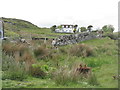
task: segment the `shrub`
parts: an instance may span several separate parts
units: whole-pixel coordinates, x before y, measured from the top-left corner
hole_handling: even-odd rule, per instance
[[[9,56],[14,58],[15,61],[20,62],[24,62],[25,64],[25,71],[30,71],[31,66],[34,62],[35,64],[35,60],[33,56],[31,51],[29,49],[27,45],[22,43],[18,43],[4,42],[3,45],[3,51],[6,55],[10,55]]]
[[[70,70],[66,67],[61,67],[61,68],[57,70],[54,74],[54,78],[53,78],[56,84],[59,85],[68,85],[70,83],[78,83],[78,81],[80,81],[82,79],[80,74],[74,70]]]
[[[2,60],[3,64],[2,62],[2,68],[3,74],[2,79],[9,79],[14,80],[18,80],[23,81],[21,80],[26,79],[28,74],[27,74],[25,70],[25,66],[24,63],[20,63],[15,61],[15,60],[11,55],[11,57],[7,55],[6,56],[3,52],[3,62]]]
[[[118,35],[112,34],[108,34],[108,36],[110,39],[117,40],[118,39]]]
[[[85,57],[90,56],[94,54],[93,51],[94,50],[90,47],[84,44],[78,44],[80,45],[75,45],[70,49],[69,53],[74,56],[78,56],[79,57],[80,56]]]
[[[23,53],[29,50],[29,49],[27,45],[25,44],[18,43],[17,45],[17,43],[5,42],[3,44],[3,50],[5,53],[6,54],[10,56],[16,57],[14,56],[16,55],[14,54],[19,53],[19,56],[22,56],[22,54],[25,54]]]
[[[32,65],[31,74],[32,76],[37,77],[44,78],[46,75],[46,73],[42,70],[41,65],[34,64]]]
[[[99,85],[97,78],[95,74],[92,74],[88,79],[88,83],[91,85]]]
[[[3,42],[3,43],[2,47],[4,52],[8,55],[14,55],[12,53],[14,52],[15,48],[14,46],[16,45],[9,42]]]
[[[61,85],[65,85],[69,83],[70,81],[70,77],[67,71],[65,69],[64,71],[60,70],[59,72],[56,72],[56,75],[54,77],[55,82],[58,86],[60,84]]]
[[[30,72],[32,64],[34,64],[36,61],[31,53],[28,51],[29,52],[25,52],[22,57],[21,57],[19,62],[25,62],[25,70],[28,72]]]
[[[68,52],[66,48],[62,47],[63,48],[59,48],[60,52],[64,54],[67,54]]]
[[[49,50],[44,47],[41,46],[36,49],[34,51],[35,56],[39,59],[45,59],[49,54]]]
[[[5,79],[17,80],[21,81],[27,78],[27,75],[25,71],[21,69],[17,69],[19,68],[10,70],[4,72],[3,75],[2,79],[4,80]],[[14,71],[13,72],[13,70],[14,70]]]
[[[117,40],[118,38],[118,34],[114,33],[116,34],[112,33],[104,33],[103,37],[109,37],[110,39]]]

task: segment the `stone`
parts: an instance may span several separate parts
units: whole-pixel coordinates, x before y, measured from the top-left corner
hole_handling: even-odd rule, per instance
[[[56,39],[56,45],[58,46],[65,45],[78,43],[82,41],[88,40],[96,38],[98,38],[98,36],[87,32],[83,33],[77,34],[66,35],[60,36]]]

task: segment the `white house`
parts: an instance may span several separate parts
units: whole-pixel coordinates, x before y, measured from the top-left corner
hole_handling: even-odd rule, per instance
[[[62,24],[62,26],[61,24],[59,28],[59,25],[55,30],[55,32],[62,33],[74,33],[75,28],[77,33],[78,31],[79,33],[79,31],[78,27],[75,27],[75,25],[68,25]]]

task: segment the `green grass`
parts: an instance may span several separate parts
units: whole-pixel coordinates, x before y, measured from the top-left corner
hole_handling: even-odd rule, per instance
[[[59,85],[55,83],[55,82],[52,78],[48,77],[43,79],[37,78],[30,76],[26,79],[22,81],[10,80],[3,80],[3,87],[13,88],[17,87],[18,88],[117,88],[118,86],[118,81],[113,79],[113,77],[111,76],[117,75],[118,67],[118,59],[117,50],[118,48],[115,42],[112,40],[108,38],[101,38],[103,39],[98,39],[90,40],[82,42],[80,42],[88,45],[92,47],[94,51],[95,55],[86,57],[81,57],[73,56],[69,55],[68,50],[74,45],[69,45],[61,47],[60,46],[58,50],[54,50],[50,52],[55,52],[56,56],[53,58],[49,58],[37,61],[37,64],[43,65],[47,65],[48,67],[52,67],[58,69],[61,67],[66,67],[66,69],[71,69],[80,63],[84,63],[88,65],[88,66],[92,68],[92,72],[95,73],[96,77],[98,81],[99,85],[91,85],[87,82],[89,81],[83,80],[82,81],[75,83],[70,81],[65,85],[59,84]],[[60,65],[58,66],[57,67],[57,62]]]
[[[117,88],[118,86],[118,81],[113,79],[112,75],[113,76],[118,74],[118,47],[116,41],[112,40],[107,37],[105,38],[101,38],[85,41],[78,43],[79,44],[84,44],[88,46],[93,49],[93,55],[87,56],[81,57],[83,56],[75,56],[77,55],[72,56],[69,51],[70,51],[71,48],[76,46],[75,44],[71,45],[62,46],[58,47],[58,50],[54,49],[52,49],[51,45],[51,41],[49,41],[45,44],[44,45],[42,41],[31,41],[31,47],[25,47],[31,50],[32,55],[34,53],[33,50],[39,46],[41,45],[46,48],[47,48],[48,52],[47,54],[49,54],[44,58],[42,58],[36,57],[34,54],[35,62],[36,60],[35,64],[46,66],[48,67],[47,75],[44,79],[38,78],[36,78],[30,75],[25,79],[22,81],[7,79],[3,80],[3,88],[48,88]],[[6,22],[5,25],[5,35],[14,37],[15,39],[15,37],[20,35],[24,37],[24,38],[37,37],[55,38],[61,35],[68,35],[70,34],[58,33],[54,33],[48,28],[39,28],[32,24],[26,21],[14,19],[4,19],[7,23]],[[94,75],[88,82],[88,79],[84,79],[80,81],[74,82],[66,78],[68,74],[69,71],[74,70],[77,68],[80,63],[87,64],[87,66],[92,68],[92,72],[94,73],[96,78],[94,80]],[[56,73],[57,71],[58,73],[61,68],[63,68],[67,71],[66,72],[62,72],[64,77],[64,74],[66,77],[62,80],[68,80],[68,82],[66,81],[64,83],[64,81],[59,84],[57,84],[53,77],[55,77],[59,80],[58,81],[60,80],[59,77],[54,76],[53,72]],[[93,83],[91,82],[95,80],[97,80],[99,84],[98,85],[95,83]],[[52,71],[51,68],[55,70]],[[92,84],[96,84],[96,85],[92,85]],[[60,73],[59,76],[61,76]],[[10,23],[7,22],[12,22]]]
[[[68,86],[60,85],[56,85],[54,81],[50,79],[42,79],[30,77],[27,77],[29,78],[25,80],[21,82],[21,81],[6,80],[3,81],[3,87],[10,88],[16,88],[14,87],[21,88],[54,88],[52,87],[57,88],[91,88],[100,87],[98,86],[92,86],[90,85],[86,82],[81,82],[78,84],[73,83],[69,83]]]
[[[47,28],[42,28],[38,29],[25,29],[19,33],[23,33],[23,32],[29,35],[32,35],[32,37],[38,37],[51,38],[56,38],[60,36],[61,35],[68,35],[70,34],[63,33],[59,33],[51,32],[51,29]]]
[[[4,22],[5,36],[9,37],[13,36],[12,37],[16,38],[16,34],[17,36],[20,35],[24,37],[24,38],[27,37],[27,38],[31,36],[34,37],[38,37],[43,38],[41,37],[48,38],[55,38],[61,35],[67,35],[69,34],[61,33],[57,33],[51,32],[51,29],[49,28],[42,28],[38,27],[35,25],[27,21],[19,19],[9,18],[2,18],[2,19]]]
[[[98,82],[99,81],[101,86],[104,87],[110,87],[114,88],[118,87],[118,80],[114,80],[112,76],[119,74],[118,73],[118,66],[115,64],[104,64],[106,65],[102,65],[102,67],[97,71],[96,72],[98,78]],[[101,77],[102,77],[102,78],[101,79]]]

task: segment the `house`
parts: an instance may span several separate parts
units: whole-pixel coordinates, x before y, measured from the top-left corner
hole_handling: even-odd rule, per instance
[[[74,33],[74,31],[77,32],[79,32],[79,30],[77,26],[79,25],[71,25],[63,24],[59,26],[57,26],[57,29],[56,27],[55,32],[62,33]]]

